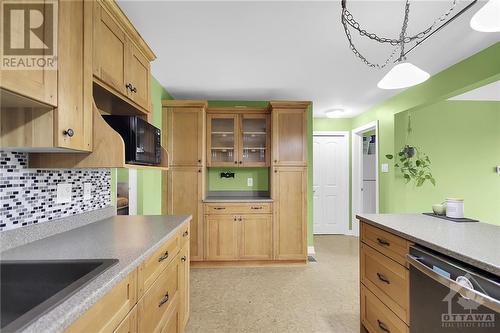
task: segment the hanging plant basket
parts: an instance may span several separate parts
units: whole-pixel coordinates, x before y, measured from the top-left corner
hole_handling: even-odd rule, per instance
[[[405,181],[407,183],[414,181],[416,186],[420,187],[427,181],[428,181],[435,186],[436,182],[431,172],[431,160],[421,149],[407,143],[399,151],[396,158],[395,168],[399,169],[402,174]],[[408,121],[407,134],[406,141],[408,142],[412,132],[411,121],[411,114],[408,114]],[[394,159],[394,155],[389,154],[385,157],[389,159]]]

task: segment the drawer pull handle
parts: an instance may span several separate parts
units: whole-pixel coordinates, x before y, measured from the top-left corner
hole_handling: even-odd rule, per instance
[[[379,273],[377,273],[377,275],[380,281],[384,282],[385,283],[390,284],[390,282],[383,274]]]
[[[167,250],[163,255],[158,258],[158,262],[162,262],[163,261],[169,257],[169,253]]]
[[[214,207],[214,210],[225,210],[225,207]]]
[[[386,324],[379,320],[377,320],[379,328],[385,332],[390,333],[390,329],[388,328]]]
[[[377,238],[377,240],[380,245],[389,246],[390,246],[390,242],[386,240],[381,238]]]
[[[184,256],[182,258],[181,256],[181,261],[184,262],[186,262],[187,258],[188,257]]]
[[[264,208],[261,206],[254,206],[250,208],[253,210],[259,210]]]
[[[190,233],[186,230],[183,234],[183,237],[187,237],[189,234]]]
[[[168,292],[167,292],[160,301],[158,307],[160,307],[169,301],[169,296]]]

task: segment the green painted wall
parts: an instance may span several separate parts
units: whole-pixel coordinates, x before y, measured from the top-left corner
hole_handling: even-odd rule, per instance
[[[161,215],[161,195],[162,171],[156,170],[138,170],[137,180],[138,184],[138,215]],[[152,114],[152,123],[156,126],[160,128],[162,127],[162,105],[161,103],[163,99],[174,99],[160,84],[154,77],[151,77],[151,92]]]
[[[402,212],[417,212],[429,210],[429,203],[440,202],[440,198],[453,195],[444,193],[447,189],[469,199],[466,204],[466,213],[473,215],[492,223],[500,224],[500,217],[494,215],[499,213],[490,205],[483,205],[480,201],[493,186],[498,191],[499,176],[470,167],[470,160],[464,165],[459,161],[460,155],[451,160],[443,160],[441,155],[434,157],[433,166],[443,182],[435,188],[415,188],[410,185],[405,185],[400,176],[394,173],[393,162],[385,158],[385,154],[394,154],[401,144],[401,136],[406,126],[406,120],[402,123],[398,120],[405,116],[398,113],[413,110],[413,118],[417,117],[423,122],[430,121],[429,125],[422,124],[422,127],[432,126],[434,118],[444,123],[447,118],[446,114],[458,122],[456,126],[464,126],[462,120],[453,118],[459,116],[449,112],[456,107],[460,114],[472,124],[483,122],[481,113],[488,119],[491,115],[486,111],[475,114],[469,109],[489,109],[482,104],[470,104],[475,102],[448,104],[454,102],[442,102],[448,98],[500,79],[500,43],[496,43],[491,46],[433,76],[427,81],[417,86],[410,88],[372,108],[349,121],[345,119],[334,119],[318,118],[314,119],[314,130],[330,131],[355,129],[373,121],[378,121],[379,133],[377,140],[379,151],[379,163],[390,163],[390,173],[379,173],[379,197],[381,213]],[[480,139],[468,135],[469,141],[464,145],[456,144],[445,137],[440,138],[455,150],[464,151],[467,146],[466,155],[470,151],[474,152],[488,134],[483,133],[474,126],[465,127],[466,133],[473,130]],[[492,185],[482,189],[482,195],[478,196],[471,192],[463,190],[465,186],[461,179],[455,186],[444,170],[463,178],[475,179],[475,177],[482,177],[481,184],[489,184],[484,179],[492,180]],[[434,141],[436,133],[424,130],[427,137],[421,142]],[[490,171],[498,163],[498,150],[496,161],[488,160]],[[496,123],[496,131],[500,132],[498,121],[487,122],[491,126]],[[433,146],[429,147],[434,155]],[[474,169],[474,175],[468,172]],[[451,137],[457,133],[450,132]],[[497,115],[500,110],[496,107]],[[498,195],[496,203],[498,207]]]
[[[416,110],[411,113],[413,131],[408,143],[417,145],[430,157],[432,164],[432,172],[437,182],[435,187],[428,183],[418,189],[411,185],[405,185],[400,174],[396,173],[396,183],[392,190],[392,198],[396,212],[417,212],[430,211],[432,203],[440,203],[447,197],[457,197],[464,198],[466,216],[473,217],[485,222],[500,224],[500,176],[496,173],[494,166],[498,165],[500,156],[500,102],[460,101],[444,101]],[[408,111],[395,115],[395,147],[402,147],[405,143]]]
[[[208,191],[269,191],[269,168],[208,168],[207,177]],[[236,178],[220,178],[220,172],[226,172],[229,171],[234,172]],[[253,186],[247,186],[247,178],[253,178]]]

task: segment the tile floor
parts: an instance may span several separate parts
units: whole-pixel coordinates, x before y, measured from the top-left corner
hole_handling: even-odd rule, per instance
[[[263,332],[293,332],[344,333],[359,332],[359,295],[358,238],[347,236],[314,236],[317,263],[310,263],[304,267],[274,268],[243,268],[193,269],[191,275],[191,314],[186,333]]]

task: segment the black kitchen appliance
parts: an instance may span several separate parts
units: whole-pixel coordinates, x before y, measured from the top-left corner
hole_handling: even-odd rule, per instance
[[[109,115],[104,115],[103,118],[110,126],[120,134],[124,141],[125,145],[125,155],[126,163],[130,164],[151,165],[159,165],[161,162],[161,130],[149,123],[145,120],[137,116]]]
[[[410,333],[429,333],[446,332],[453,333],[500,332],[500,277],[480,270],[456,260],[422,247],[412,246],[408,258],[410,266]]]

